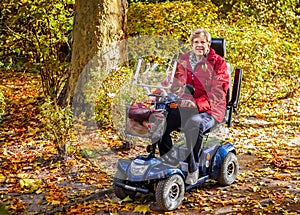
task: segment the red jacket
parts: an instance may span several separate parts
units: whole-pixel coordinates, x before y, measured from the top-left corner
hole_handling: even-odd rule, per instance
[[[172,88],[180,87],[185,84],[189,84],[193,85],[195,89],[195,93],[193,97],[195,103],[196,103],[199,112],[206,112],[212,115],[218,122],[222,122],[225,116],[226,106],[226,95],[228,90],[229,84],[229,75],[226,63],[224,59],[220,56],[216,54],[214,50],[211,48],[208,56],[201,61],[196,64],[194,71],[192,69],[191,65],[189,61],[190,52],[184,54],[179,57],[179,61],[175,75],[175,79],[173,83]]]

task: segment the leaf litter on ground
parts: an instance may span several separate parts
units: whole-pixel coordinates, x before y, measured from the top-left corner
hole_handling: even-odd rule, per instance
[[[36,85],[39,81],[37,77],[31,74],[20,73],[12,75],[2,74],[1,79],[7,103],[7,112],[2,121],[0,131],[0,160],[1,164],[0,173],[0,190],[3,207],[11,213],[33,214],[55,212],[59,214],[73,214],[85,212],[86,214],[103,213],[113,213],[161,214],[160,210],[155,210],[154,196],[149,195],[133,202],[122,201],[115,197],[113,193],[109,192],[105,195],[92,196],[99,191],[110,190],[116,162],[119,158],[132,157],[145,152],[145,143],[134,143],[131,148],[125,150],[121,141],[112,129],[102,130],[96,130],[91,133],[82,133],[67,143],[67,154],[63,160],[54,160],[50,159],[57,154],[54,144],[39,138],[40,126],[36,116],[38,112],[40,93]],[[213,180],[185,194],[183,204],[176,210],[176,214],[217,214],[228,213],[235,214],[284,213],[291,214],[299,212],[300,172],[299,152],[300,148],[299,111],[300,104],[298,96],[269,103],[264,102],[244,107],[234,119],[234,125],[226,135],[226,140],[232,142],[238,150],[238,156],[241,168],[236,183],[226,187],[219,187]],[[66,212],[61,212],[61,207]]]

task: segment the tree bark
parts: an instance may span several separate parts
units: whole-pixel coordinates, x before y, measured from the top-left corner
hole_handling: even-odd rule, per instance
[[[126,41],[127,33],[127,24],[126,13],[128,4],[126,0],[76,0],[75,5],[75,13],[73,33],[73,40],[72,55],[69,78],[59,98],[59,105],[72,105],[73,114],[78,115],[84,113],[87,118],[93,116],[93,102],[95,98],[95,90],[107,73],[120,63],[126,61],[127,51]]]

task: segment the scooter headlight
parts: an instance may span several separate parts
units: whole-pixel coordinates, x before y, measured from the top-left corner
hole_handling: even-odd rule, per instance
[[[143,163],[145,162],[141,162],[133,161],[131,164],[130,170],[133,175],[139,175],[137,176],[143,175],[146,171],[149,165],[145,164]]]

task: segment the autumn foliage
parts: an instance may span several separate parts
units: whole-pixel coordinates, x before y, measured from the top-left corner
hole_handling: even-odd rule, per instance
[[[84,126],[75,131],[70,107],[61,108],[55,102],[68,74],[72,43],[71,33],[73,24],[73,1],[4,0],[1,5],[0,24],[0,194],[0,214],[53,214],[115,214],[119,213],[162,214],[150,206],[152,201],[151,197],[143,197],[132,204],[130,198],[118,199],[110,192],[111,182],[117,158],[132,157],[145,152],[145,144],[140,141],[126,147],[123,139],[115,133],[112,117],[114,113],[111,108],[116,100],[119,91],[132,75],[132,68],[124,67],[111,73],[99,87],[99,94],[95,105],[98,124],[101,130],[90,131],[86,132]],[[300,50],[300,8],[299,1],[247,0],[235,1],[219,0],[163,1],[147,0],[143,1],[131,0],[128,11],[128,29],[129,37],[145,36],[159,36],[187,42],[189,35],[192,30],[201,26],[210,31],[213,37],[221,37],[227,40],[226,59],[234,67],[242,68],[244,72],[239,112],[234,115],[233,127],[228,129],[224,139],[233,143],[237,150],[241,169],[236,183],[228,187],[219,187],[214,182],[210,182],[186,194],[183,204],[177,210],[166,214],[298,214],[300,210],[299,206],[300,138],[300,96],[299,92]]]

